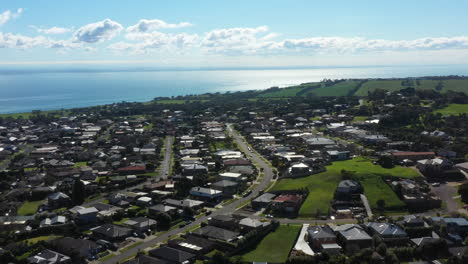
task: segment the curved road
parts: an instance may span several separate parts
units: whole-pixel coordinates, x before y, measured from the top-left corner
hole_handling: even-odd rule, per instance
[[[233,138],[248,158],[258,164],[260,168],[263,168],[264,177],[259,184],[252,189],[252,193],[245,197],[243,197],[215,211],[209,216],[203,216],[197,219],[190,224],[181,228],[177,228],[169,231],[157,237],[151,238],[136,246],[119,254],[100,262],[106,264],[113,264],[130,257],[143,250],[149,247],[154,247],[159,243],[165,242],[167,240],[171,237],[178,234],[183,233],[197,225],[201,224],[202,222],[207,221],[209,217],[216,215],[229,214],[234,212],[241,205],[257,197],[261,191],[265,190],[273,179],[274,173],[267,163],[254,153],[243,139],[243,137],[233,130],[228,123],[227,128],[228,132]]]

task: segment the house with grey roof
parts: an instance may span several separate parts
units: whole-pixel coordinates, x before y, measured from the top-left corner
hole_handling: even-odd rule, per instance
[[[197,197],[201,199],[208,200],[214,200],[222,197],[223,194],[222,191],[217,190],[209,188],[201,187],[192,187],[190,191],[190,195]]]
[[[269,193],[265,193],[263,194],[251,201],[251,203],[252,207],[256,210],[259,210],[268,206],[273,200],[276,196],[275,194]]]
[[[157,221],[154,220],[146,217],[139,217],[135,218],[132,218],[124,222],[125,225],[131,228],[136,231],[141,232],[145,232],[154,228],[155,226],[156,228]]]
[[[67,256],[51,250],[47,249],[46,249],[42,251],[33,256],[28,258],[28,263],[49,264],[67,264],[72,263],[71,258]]]
[[[332,229],[337,233],[338,239],[340,243],[345,249],[347,253],[355,253],[365,248],[371,248],[373,245],[373,240],[371,236],[364,230],[364,228],[359,225],[355,224],[347,224],[335,227]]]
[[[257,219],[247,217],[242,219],[239,222],[240,230],[243,232],[248,232],[252,230],[254,230],[261,229],[270,225],[270,222],[263,222]]]
[[[346,200],[344,201],[350,200],[355,196],[362,193],[363,191],[361,185],[358,181],[352,180],[344,180],[339,183],[335,192],[335,199],[340,200]]]
[[[468,233],[468,221],[464,218],[461,217],[457,218],[442,218],[440,221],[441,225],[445,225],[447,228],[447,232],[451,233],[455,233],[459,234],[464,235]]]
[[[167,261],[168,263],[175,264],[182,264],[193,263],[194,259],[195,259],[196,255],[188,252],[173,248],[165,246],[164,247],[160,247],[160,248],[149,251],[149,255],[153,257]]]
[[[371,234],[379,236],[387,245],[402,245],[408,243],[408,236],[406,232],[402,228],[397,225],[389,223],[370,222],[366,224],[366,228],[368,229]]]
[[[208,225],[194,231],[193,234],[212,239],[217,240],[219,240],[229,242],[234,241],[238,238],[239,234],[240,233],[221,228],[209,225]]]
[[[111,242],[120,241],[121,241],[130,236],[132,232],[132,229],[112,224],[105,224],[91,229],[93,237],[96,239],[103,239]]]
[[[331,244],[336,243],[337,239],[337,238],[334,232],[330,227],[325,225],[326,226],[309,226],[308,230],[307,231],[307,240],[312,247],[317,249],[321,248],[322,244]]]
[[[239,184],[236,182],[228,180],[222,180],[211,184],[211,188],[218,190],[222,192],[224,196],[231,196],[237,193]]]

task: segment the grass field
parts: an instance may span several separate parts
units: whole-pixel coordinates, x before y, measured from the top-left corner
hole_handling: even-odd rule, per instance
[[[359,81],[355,81],[353,80],[351,81],[344,81],[328,87],[323,86],[319,88],[315,89],[313,89],[310,93],[314,94],[318,96],[347,96],[349,92],[359,84]]]
[[[408,168],[398,166],[391,169],[386,169],[374,164],[370,161],[363,158],[356,158],[352,160],[334,162],[333,165],[327,166],[327,171],[306,177],[294,179],[283,179],[276,183],[272,190],[276,191],[297,189],[307,187],[310,192],[307,198],[300,209],[299,213],[299,217],[314,217],[318,209],[322,213],[328,212],[337,185],[341,179],[341,170],[355,171],[357,179],[359,179],[372,206],[374,206],[379,199],[385,199],[387,207],[400,206],[401,202],[388,185],[385,184],[381,178],[383,176],[388,176],[406,178],[414,178],[420,176],[417,172]]]
[[[354,95],[359,96],[366,96],[368,95],[368,91],[371,91],[377,89],[384,89],[388,91],[396,91],[405,88],[401,86],[401,80],[371,80],[369,81],[364,83],[360,88]]]
[[[36,213],[39,207],[43,202],[44,204],[44,200],[39,200],[41,201],[28,201],[24,202],[20,208],[18,209],[17,214],[20,216],[27,216],[32,215]]]
[[[435,111],[433,112],[437,113],[441,113],[443,115],[453,115],[464,114],[462,113],[468,114],[468,104],[451,104],[446,107]]]
[[[293,86],[295,87],[285,88],[281,88],[278,90],[262,93],[259,95],[257,96],[260,97],[264,98],[273,97],[292,97],[296,96],[296,94],[304,89],[306,87],[300,86]]]
[[[256,248],[242,256],[243,261],[252,262],[262,262],[283,263],[287,260],[289,253],[295,242],[301,227],[298,225],[280,225],[275,231],[269,234],[258,244]]]

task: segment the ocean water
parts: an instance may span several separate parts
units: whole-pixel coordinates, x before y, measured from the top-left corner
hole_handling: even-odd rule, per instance
[[[33,110],[48,110],[90,106],[125,101],[147,101],[160,96],[171,96],[232,91],[255,90],[266,89],[273,86],[283,87],[308,82],[319,81],[325,78],[335,79],[342,78],[374,78],[409,77],[447,75],[468,75],[468,65],[450,66],[412,66],[325,68],[293,69],[250,69],[246,70],[238,69],[183,70],[125,71],[100,70],[86,72],[75,70],[65,71],[43,70],[0,69],[0,113],[26,112]]]

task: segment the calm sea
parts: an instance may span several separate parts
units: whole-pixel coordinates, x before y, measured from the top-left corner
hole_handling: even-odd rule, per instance
[[[0,69],[0,113],[26,112],[33,110],[46,110],[90,106],[125,101],[147,101],[160,96],[171,96],[217,92],[267,89],[273,86],[283,87],[308,82],[317,81],[327,78],[333,79],[342,78],[366,78],[409,77],[443,75],[468,75],[468,65],[460,66],[407,66],[338,68],[289,69],[219,70],[179,70],[131,71],[117,72],[107,71],[82,72],[76,71],[62,72],[26,71],[4,68]]]

